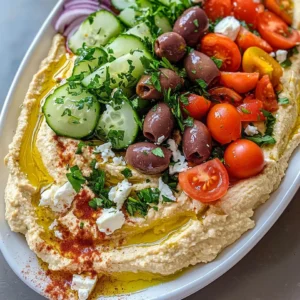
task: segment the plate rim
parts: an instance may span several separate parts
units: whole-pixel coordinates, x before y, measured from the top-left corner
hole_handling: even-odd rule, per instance
[[[242,259],[246,255],[248,254],[270,229],[282,214],[300,187],[300,168],[297,174],[289,188],[285,192],[283,196],[273,211],[259,227],[251,230],[249,236],[239,249],[235,251],[228,257],[203,276],[175,289],[160,296],[150,299],[181,299],[189,296],[195,293],[211,283],[223,275]],[[50,13],[36,35],[26,53],[18,69],[10,87],[0,115],[0,132],[2,132],[10,106],[11,99],[15,89],[16,89],[19,79],[26,68],[27,62],[31,56],[33,51],[38,44],[42,36],[55,17],[58,12],[62,7],[64,0],[59,0]],[[42,296],[44,296],[41,290],[34,284],[30,280],[26,280],[16,268],[2,243],[0,243],[0,249],[6,261],[15,274],[30,288]],[[300,149],[299,145],[294,151],[291,158],[296,154],[296,151]],[[187,276],[185,273],[181,277]],[[129,300],[131,295],[127,295]]]

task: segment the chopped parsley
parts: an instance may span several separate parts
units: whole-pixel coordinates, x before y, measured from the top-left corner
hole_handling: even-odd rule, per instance
[[[121,174],[123,174],[125,178],[129,178],[133,176],[132,172],[129,168],[125,168],[122,172],[121,170]]]
[[[110,130],[107,135],[107,139],[112,143],[113,148],[118,148],[120,141],[123,141],[125,132],[124,130]]]
[[[80,141],[77,146],[77,150],[76,150],[75,154],[81,154],[84,152],[82,150],[84,146],[85,148],[86,144],[86,143],[82,141]]]
[[[193,127],[194,125],[194,119],[193,118],[189,116],[190,117],[187,117],[184,121],[184,125],[188,127]]]
[[[283,68],[287,68],[291,66],[292,64],[291,57],[294,55],[298,54],[299,52],[297,48],[297,46],[293,48],[288,51],[287,58],[284,62],[281,63],[281,65]]]
[[[105,182],[106,178],[105,173],[103,170],[99,169],[96,168],[96,161],[94,158],[91,163],[92,172],[89,177],[85,178],[88,182],[88,187],[97,195],[101,194],[104,189]]]
[[[84,222],[80,222],[80,227],[79,225],[80,229],[82,229],[84,228]]]
[[[71,172],[66,174],[68,180],[72,186],[74,190],[75,190],[78,194],[82,187],[82,186],[86,181],[86,180],[83,176],[78,166],[74,166],[69,169],[70,171]]]
[[[156,206],[159,202],[159,199],[160,193],[159,189],[155,188],[148,188],[142,190],[137,193],[137,199],[133,198],[134,197],[129,197],[126,202],[126,209],[129,214],[129,215],[133,216],[137,213],[143,216],[147,216],[148,210],[152,207],[158,207]]]
[[[68,116],[72,116],[72,113],[70,109],[68,108],[66,108],[63,112],[61,116],[63,117],[63,116],[67,115]]]
[[[289,103],[289,99],[286,97],[281,97],[283,98],[278,98],[278,103],[282,105],[290,104]]]
[[[108,209],[116,206],[116,204],[112,201],[102,195],[100,195],[100,198],[95,198],[90,201],[89,202],[89,206],[95,210],[97,210],[99,208],[104,208]]]
[[[163,150],[159,147],[157,148],[156,148],[151,151],[152,153],[153,154],[158,157],[163,158],[165,157],[164,154]]]
[[[251,114],[251,112],[247,109],[243,107],[240,108],[243,113],[246,114]]]
[[[214,62],[218,68],[219,70],[221,68],[223,64],[223,60],[221,59],[219,59],[215,57],[211,57],[211,58]]]

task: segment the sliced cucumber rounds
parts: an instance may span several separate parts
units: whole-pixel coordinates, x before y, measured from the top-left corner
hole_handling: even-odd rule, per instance
[[[108,75],[110,77],[110,81],[109,86],[112,89],[118,87],[122,87],[124,88],[133,86],[139,78],[140,78],[144,71],[144,67],[140,58],[145,57],[151,58],[151,55],[147,52],[138,50],[122,56],[111,62],[104,65],[90,75],[83,79],[82,84],[87,87],[90,85],[95,89],[99,89],[107,79]]]
[[[57,88],[52,94],[47,97],[43,106],[43,111],[48,125],[57,135],[79,139],[86,137],[92,134],[98,122],[100,114],[100,105],[96,98],[91,94],[83,90],[79,85],[75,89],[71,89],[69,82]]]
[[[105,58],[107,55],[104,50],[103,50],[99,48],[90,48],[89,50],[92,56],[87,60],[85,59],[81,61],[77,62],[75,60],[75,63],[72,76],[73,75],[78,75],[82,73],[84,73],[84,77],[85,77],[94,71],[102,65],[101,61],[105,61]],[[103,58],[102,60],[100,59]]]
[[[137,136],[139,129],[139,117],[128,102],[124,100],[124,102],[119,110],[114,110],[113,106],[107,105],[106,108],[107,108],[100,118],[96,131],[96,134],[102,139],[106,139],[111,141],[114,149],[121,149],[125,148],[134,142]]]
[[[69,48],[76,54],[77,49],[81,48],[84,43],[90,47],[99,47],[107,44],[110,39],[118,35],[122,32],[123,28],[119,20],[113,14],[105,10],[101,10],[90,15],[81,25],[76,33],[70,38],[69,43]]]
[[[116,9],[120,10],[124,10],[124,9],[133,5],[135,5],[135,0],[111,0],[112,4]]]

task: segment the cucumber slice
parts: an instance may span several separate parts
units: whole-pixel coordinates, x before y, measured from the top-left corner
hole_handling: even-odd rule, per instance
[[[52,94],[47,97],[43,106],[42,110],[45,116],[47,124],[57,135],[79,139],[86,137],[92,134],[97,125],[100,114],[100,105],[96,98],[91,94],[82,90],[82,87],[78,86],[74,89],[70,89],[69,82],[57,88]]]
[[[136,23],[136,19],[139,14],[135,9],[131,8],[127,8],[122,11],[121,12],[118,17],[125,25],[129,27],[133,27]]]
[[[112,0],[111,2],[114,7],[119,10],[123,10],[127,8],[128,7],[135,5],[135,0]]]
[[[70,38],[69,43],[69,48],[76,54],[76,50],[82,47],[83,43],[90,47],[99,47],[107,44],[111,38],[120,34],[123,28],[119,20],[113,14],[105,10],[101,10],[90,15],[81,25],[76,33]]]
[[[154,19],[155,21],[155,25],[159,28],[161,29],[162,33],[170,32],[174,31],[173,30],[168,18],[162,15],[155,15]]]
[[[105,47],[106,52],[110,55],[116,58],[118,58],[122,56],[135,50],[138,50],[147,51],[147,49],[143,43],[141,39],[133,35],[123,34],[117,37],[114,41]]]
[[[130,35],[134,35],[142,39],[143,40],[147,40],[151,42],[153,41],[153,38],[150,30],[147,24],[145,23],[140,23],[126,32],[126,34]]]
[[[112,143],[114,149],[123,149],[132,144],[135,140],[139,131],[139,118],[137,114],[128,102],[125,100],[120,110],[114,110],[113,106],[107,105],[106,109],[100,118],[97,126],[96,133],[100,139],[110,140]]]
[[[172,4],[182,4],[182,0],[157,0],[162,4],[168,6],[170,6]]]
[[[144,67],[140,59],[145,56],[150,59],[152,58],[148,52],[144,51],[135,51],[135,52],[124,55],[111,62],[104,65],[94,72],[83,79],[82,84],[86,87],[88,87],[96,90],[101,88],[108,77],[109,74],[110,80],[109,87],[112,89],[118,87],[129,87],[134,86],[137,80],[141,77],[144,72]]]
[[[102,65],[100,58],[102,58],[104,59],[107,55],[104,50],[103,50],[99,48],[91,48],[90,50],[94,51],[90,60],[83,60],[78,62],[78,60],[75,60],[75,64],[73,70],[73,74],[71,75],[78,75],[82,73],[84,73],[84,77],[85,77],[94,71]]]

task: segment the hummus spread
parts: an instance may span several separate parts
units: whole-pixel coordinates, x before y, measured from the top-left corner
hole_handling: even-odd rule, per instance
[[[144,175],[132,169],[132,177],[127,180],[122,173],[126,166],[120,154],[111,154],[105,162],[103,152],[96,153],[97,145],[84,146],[81,154],[76,154],[79,142],[70,138],[58,137],[47,124],[40,111],[43,100],[62,80],[71,75],[74,58],[66,52],[64,38],[60,35],[56,35],[48,56],[42,63],[38,72],[33,79],[23,103],[16,133],[5,161],[10,173],[5,193],[6,209],[6,218],[12,230],[24,234],[31,250],[53,271],[71,272],[72,274],[115,274],[126,273],[170,275],[195,264],[211,262],[226,247],[239,239],[241,235],[255,226],[253,215],[256,208],[268,200],[272,192],[278,188],[288,166],[289,159],[300,142],[300,120],[299,116],[300,96],[300,54],[291,57],[292,66],[284,71],[281,81],[283,88],[282,96],[289,98],[289,104],[280,107],[276,114],[276,120],[274,131],[275,145],[264,147],[266,165],[262,173],[249,179],[240,181],[231,187],[226,195],[216,203],[206,204],[190,199],[182,190],[175,194],[175,201],[164,203],[159,202],[158,207],[151,207],[146,217],[136,217],[121,213],[119,217],[115,217],[111,226],[110,209],[95,210],[87,204],[95,197],[87,185],[77,193],[73,190],[66,177],[70,165],[77,165],[85,176],[90,176],[92,171],[90,165],[93,159],[97,161],[96,166],[104,170],[110,185],[116,187],[114,193],[122,198],[126,194],[148,188],[163,187],[158,176]],[[94,285],[93,275],[81,281],[77,276],[73,282],[73,289],[85,295]],[[295,0],[295,16],[299,16],[300,4]]]

